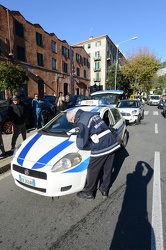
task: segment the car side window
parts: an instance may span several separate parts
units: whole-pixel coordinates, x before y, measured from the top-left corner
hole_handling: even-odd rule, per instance
[[[103,118],[104,121],[107,125],[109,127],[114,125],[114,121],[111,113],[109,110],[107,110],[104,115]]]
[[[111,110],[114,117],[116,124],[121,118],[120,112],[116,109],[112,108]]]

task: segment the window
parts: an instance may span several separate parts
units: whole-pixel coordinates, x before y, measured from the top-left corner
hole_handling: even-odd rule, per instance
[[[69,59],[69,51],[66,47],[62,46],[62,54],[64,57],[68,57]]]
[[[116,123],[121,119],[121,116],[118,110],[113,108],[111,110],[115,120],[115,124]]]
[[[67,63],[63,62],[63,71],[64,73],[68,73],[68,67]]]
[[[96,48],[97,47],[101,45],[101,41],[97,41],[95,44]]]
[[[25,48],[20,46],[17,46],[17,59],[21,61],[25,61]]]
[[[88,48],[91,48],[91,44],[88,44]]]
[[[96,74],[96,80],[99,81],[100,81],[100,75],[98,71]]]
[[[87,66],[88,65],[88,61],[85,57],[84,59],[84,65]]]
[[[80,76],[80,68],[77,68],[77,76]]]
[[[84,70],[84,78],[88,77],[86,75],[86,70]]]
[[[95,54],[95,58],[98,59],[100,58],[100,51],[96,51]]]
[[[76,53],[76,61],[79,62],[80,62],[80,57],[78,53]]]
[[[23,38],[24,36],[24,31],[23,24],[19,23],[21,22],[15,21],[15,25],[16,35]]]
[[[38,46],[42,46],[43,45],[42,40],[42,34],[41,34],[37,32],[36,33],[36,43]]]
[[[52,69],[56,69],[56,59],[52,58]]]
[[[56,52],[56,42],[55,41],[51,41],[51,48],[52,52]]]
[[[44,66],[43,58],[43,54],[37,53],[37,62],[39,66]]]
[[[100,62],[98,61],[96,62],[95,63],[95,70],[99,70],[100,68]]]

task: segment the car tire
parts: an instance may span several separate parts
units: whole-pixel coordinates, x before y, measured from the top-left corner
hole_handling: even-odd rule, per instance
[[[139,115],[136,121],[136,125],[139,125],[141,123],[141,119],[140,115]]]
[[[6,134],[12,134],[12,122],[10,120],[6,120],[3,124],[2,127],[2,131]]]
[[[141,120],[145,119],[144,118],[144,111],[142,114]]]
[[[126,132],[124,133],[121,145],[124,149],[127,145],[128,139],[128,131],[124,131]]]

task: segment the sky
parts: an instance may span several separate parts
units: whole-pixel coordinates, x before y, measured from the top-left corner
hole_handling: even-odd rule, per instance
[[[75,0],[36,0],[32,1],[26,0],[0,0],[0,4],[10,10],[14,10],[19,11],[26,20],[33,24],[39,24],[47,33],[53,33],[61,40],[66,40],[69,45],[72,45],[89,39],[90,36],[96,37],[107,34],[114,44],[118,45],[121,52],[128,58],[132,53],[136,53],[141,49],[147,49],[161,62],[166,62],[166,0],[140,0],[136,1],[132,0],[118,0],[120,1],[112,0],[85,0],[81,1]],[[135,41],[130,39],[134,37],[138,37]]]

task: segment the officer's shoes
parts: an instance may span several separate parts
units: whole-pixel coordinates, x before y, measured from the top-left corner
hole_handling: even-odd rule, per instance
[[[94,199],[94,196],[91,194],[84,191],[81,191],[77,193],[77,195],[79,198],[86,199]]]
[[[104,198],[108,198],[108,191],[103,191],[100,189],[99,189],[103,197]]]

